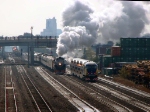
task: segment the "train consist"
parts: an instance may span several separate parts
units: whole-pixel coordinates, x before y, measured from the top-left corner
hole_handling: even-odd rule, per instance
[[[65,58],[61,57],[54,58],[52,55],[38,54],[34,54],[34,60],[41,63],[49,68],[57,74],[65,74],[66,72],[66,67],[69,65],[70,67],[70,74],[78,77],[84,80],[89,81],[96,81],[98,78],[98,66],[95,62],[88,60],[77,58],[71,58],[71,59],[68,64],[67,66],[67,62],[66,62]]]
[[[73,58],[72,60],[71,58],[70,68],[71,74],[76,76],[84,80],[89,81],[96,81],[98,78],[98,66],[95,62],[88,60],[77,58]]]
[[[57,74],[64,74],[66,71],[66,62],[64,58],[62,57],[57,57],[55,58],[51,55],[39,54],[35,54],[34,56],[34,60],[41,63],[45,66],[49,68],[54,72]]]

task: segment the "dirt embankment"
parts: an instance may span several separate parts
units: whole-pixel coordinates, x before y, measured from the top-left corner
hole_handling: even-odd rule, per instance
[[[150,93],[150,88],[146,88],[146,87],[140,84],[136,84],[132,81],[119,77],[115,77],[111,80],[113,81],[127,86],[141,90],[146,92]]]

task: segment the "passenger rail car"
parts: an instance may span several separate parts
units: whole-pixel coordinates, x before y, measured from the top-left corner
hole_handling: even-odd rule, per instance
[[[76,76],[87,81],[96,81],[98,78],[98,66],[95,62],[88,60],[77,58],[73,58],[72,60],[71,58],[70,71],[71,69],[71,74]]]
[[[53,64],[54,57],[53,56],[45,55],[41,55],[41,63],[46,66],[53,70],[54,66],[53,68],[54,65]]]
[[[43,54],[39,53],[34,53],[34,61],[37,62],[41,62],[41,55]]]

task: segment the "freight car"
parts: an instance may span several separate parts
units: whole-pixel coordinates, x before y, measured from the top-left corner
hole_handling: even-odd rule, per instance
[[[70,68],[71,74],[76,76],[84,80],[89,81],[96,81],[98,78],[98,66],[95,62],[88,60],[77,58],[73,58],[72,60],[71,58]]]
[[[56,73],[54,74],[64,74],[66,71],[66,62],[64,58],[62,57],[56,57],[56,58],[51,55],[41,54],[37,55],[34,55],[34,59],[37,59],[35,61],[42,63],[43,65],[49,68],[54,72]]]

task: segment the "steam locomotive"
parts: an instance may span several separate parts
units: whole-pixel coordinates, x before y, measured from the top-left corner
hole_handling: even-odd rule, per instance
[[[70,67],[71,73],[71,74],[76,76],[84,80],[89,81],[96,81],[98,78],[97,79],[98,75],[98,66],[95,62],[88,60],[78,58],[75,58],[71,59]]]
[[[54,72],[56,73],[54,74],[64,74],[66,71],[66,62],[64,58],[62,57],[57,57],[55,58],[51,55],[39,54],[35,54],[34,56],[34,60],[41,63],[45,66],[49,68]]]

